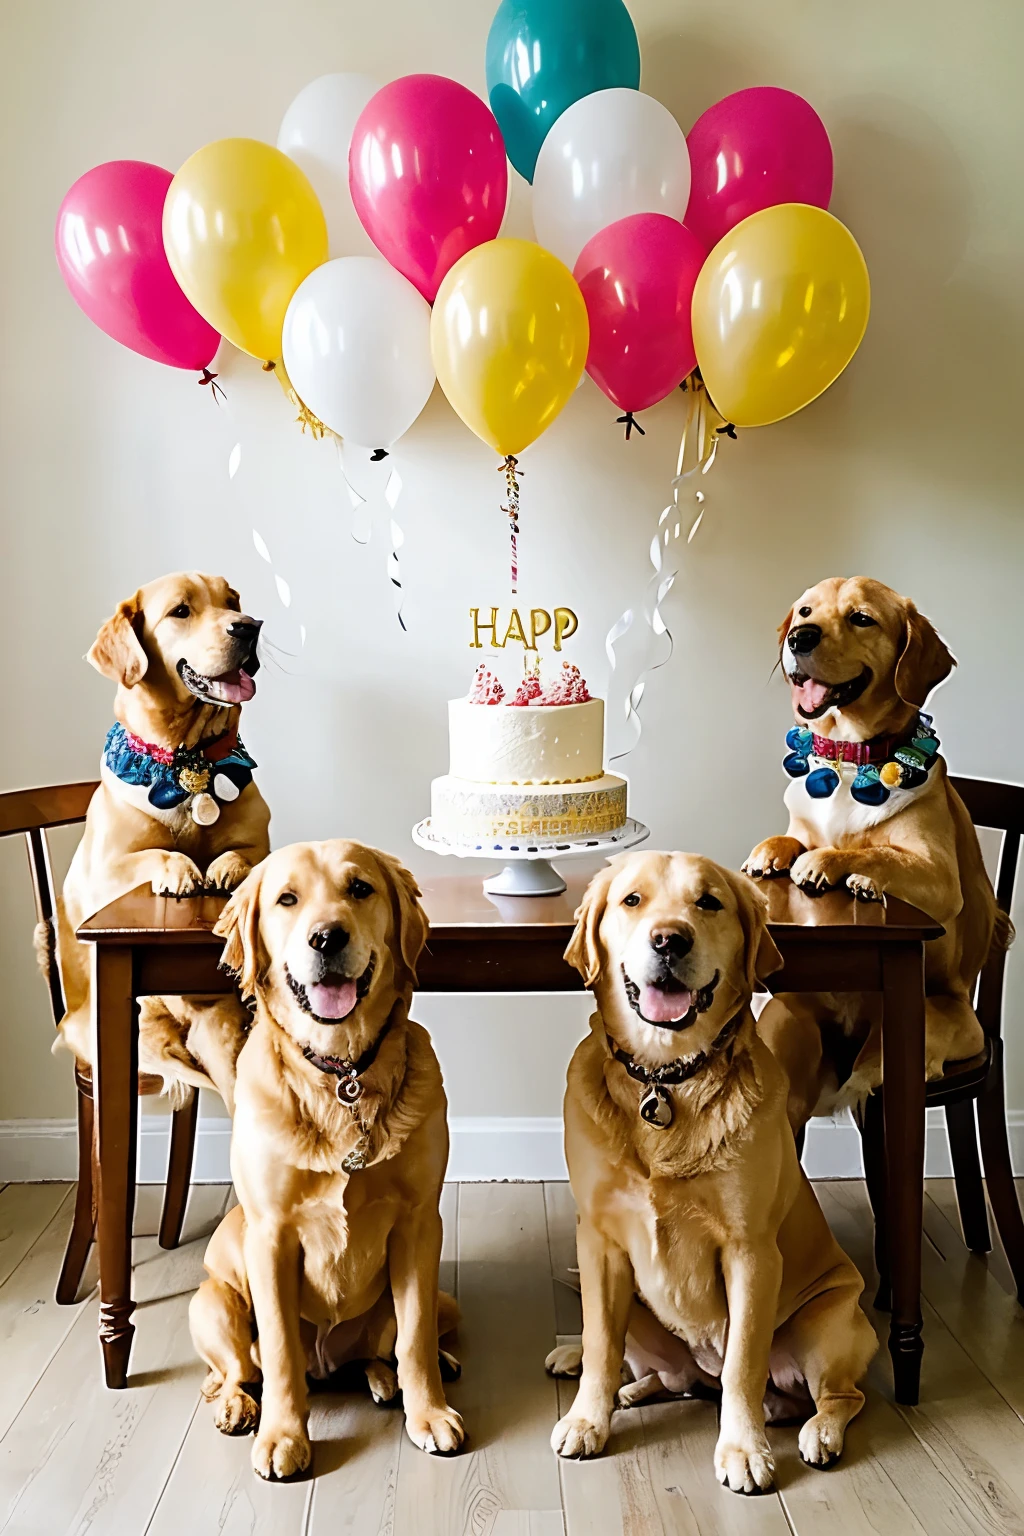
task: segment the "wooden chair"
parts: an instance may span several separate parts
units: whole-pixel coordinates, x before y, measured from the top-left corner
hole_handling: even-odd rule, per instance
[[[985,1182],[999,1236],[1015,1282],[1018,1299],[1024,1303],[1024,1221],[1014,1182],[1008,1137],[1004,1085],[1002,1021],[1006,950],[993,949],[980,975],[974,1003],[986,1038],[984,1051],[972,1059],[950,1064],[941,1079],[927,1083],[925,1103],[944,1107],[963,1236],[968,1249],[979,1254],[992,1250],[985,1198]],[[1024,787],[992,781],[950,777],[976,825],[1004,832],[994,890],[1000,907],[1010,912],[1024,826]],[[861,1128],[866,1180],[875,1220],[875,1259],[880,1282],[876,1306],[888,1311],[890,1299],[889,1274],[886,1246],[885,1193],[886,1170],[881,1091],[868,1100]]]
[[[55,898],[47,835],[50,828],[84,822],[97,781],[0,793],[0,837],[25,834],[38,922],[48,930],[46,977],[55,1027],[64,1016],[65,1004],[56,951],[54,918]],[[78,1147],[78,1182],[73,1223],[56,1290],[58,1304],[74,1303],[94,1236],[97,1179],[91,1073],[88,1067],[76,1064]],[[158,1239],[164,1249],[178,1246],[188,1197],[198,1111],[198,1093],[193,1093],[190,1102],[172,1114],[168,1173]],[[139,1095],[151,1095],[161,1092],[161,1078],[140,1073]]]

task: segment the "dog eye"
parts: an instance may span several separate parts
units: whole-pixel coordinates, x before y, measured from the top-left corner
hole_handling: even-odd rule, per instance
[[[857,611],[849,614],[849,622],[856,627],[868,627],[877,626],[877,621],[869,615],[861,611]]]
[[[349,887],[349,895],[355,900],[361,901],[367,898],[373,894],[373,887],[367,882],[358,878],[354,878]]]
[[[810,606],[802,606],[799,610],[799,616],[805,618],[810,617],[812,610]]]
[[[289,891],[285,891],[277,898],[277,905],[285,907],[292,907],[296,905],[298,899],[296,895]]]
[[[190,609],[187,604],[181,603],[169,612],[168,617],[179,619],[183,619],[190,616]]]
[[[721,901],[711,893],[705,893],[697,899],[695,904],[699,909],[709,911],[719,911],[723,909],[723,905]]]
[[[622,904],[627,907],[635,907],[639,905],[641,900],[641,895],[637,892],[633,892],[625,897]]]

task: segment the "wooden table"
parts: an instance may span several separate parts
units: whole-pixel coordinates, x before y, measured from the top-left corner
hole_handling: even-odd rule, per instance
[[[923,1347],[920,1287],[925,1114],[923,945],[943,931],[927,916],[901,902],[862,905],[840,891],[811,899],[782,878],[762,885],[770,903],[771,933],[786,963],[770,983],[776,991],[880,991],[883,999],[883,1045],[887,1091],[884,1100],[888,1179],[888,1247],[891,1258],[892,1308],[889,1341],[897,1402],[917,1403]],[[137,1126],[138,998],[155,994],[198,994],[228,991],[231,983],[217,966],[221,943],[211,932],[225,898],[209,895],[175,901],[139,888],[100,911],[80,928],[78,938],[93,945],[93,997],[95,1030],[94,1099],[101,1175],[97,1222],[100,1282],[100,1338],[108,1387],[126,1387],[132,1336],[131,1235],[135,1191]],[[431,921],[430,940],[419,967],[420,991],[464,993],[582,991],[581,978],[561,958],[573,926],[573,911],[595,866],[574,868],[563,896],[538,898],[486,897],[478,875],[441,876],[424,884],[424,903]]]

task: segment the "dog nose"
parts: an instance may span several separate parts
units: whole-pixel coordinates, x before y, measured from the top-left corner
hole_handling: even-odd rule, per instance
[[[786,640],[793,655],[805,655],[813,651],[821,641],[822,635],[821,628],[814,624],[801,624],[790,629]]]
[[[651,946],[658,955],[667,960],[678,960],[689,952],[693,944],[693,935],[687,931],[671,930],[654,930],[651,935]]]
[[[227,633],[234,638],[248,642],[251,646],[255,645],[260,633],[263,621],[244,616],[227,625]]]
[[[342,926],[323,926],[312,931],[309,936],[308,942],[311,947],[327,957],[332,957],[340,953],[347,945],[349,941],[349,934]]]

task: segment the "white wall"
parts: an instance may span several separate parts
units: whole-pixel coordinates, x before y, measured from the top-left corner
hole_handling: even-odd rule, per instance
[[[52,225],[62,193],[85,168],[111,157],[149,158],[175,169],[199,144],[230,133],[274,139],[282,112],[303,83],[328,69],[359,69],[382,80],[419,69],[448,73],[481,92],[490,1],[180,1],[171,8],[98,0],[87,6],[8,0],[0,19],[0,148],[4,167],[0,278],[0,455],[5,579],[0,614],[5,690],[4,787],[92,775],[110,714],[111,687],[80,661],[99,623],[120,597],[162,571],[192,564],[228,573],[284,652],[302,652],[263,672],[243,727],[272,810],[275,841],[343,833],[387,846],[424,874],[434,862],[411,845],[409,826],[428,810],[429,777],[446,769],[445,700],[467,686],[469,604],[507,603],[507,552],[494,457],[458,422],[439,393],[393,457],[406,487],[398,506],[408,634],[395,623],[382,511],[369,546],[355,544],[334,448],[301,436],[273,380],[236,354],[222,360],[229,405],[220,411],[192,379],[124,352],[88,324],[63,289],[52,256]],[[1019,172],[1024,150],[1018,76],[1024,12],[995,0],[866,0],[854,7],[725,0],[711,12],[665,0],[633,0],[647,90],[672,107],[685,129],[711,101],[740,86],[771,81],[806,93],[826,120],[836,151],[835,211],[861,240],[873,278],[874,314],[858,359],[832,392],[798,418],[729,443],[707,484],[708,512],[667,606],[676,654],[648,683],[641,744],[628,760],[633,810],[651,825],[655,844],[699,848],[735,864],[759,837],[782,826],[780,752],[788,704],[773,669],[775,626],[795,593],[824,574],[868,572],[911,594],[951,641],[962,666],[941,696],[936,722],[956,770],[1020,779],[1021,557],[1024,540],[1018,470],[1022,233]],[[588,381],[524,464],[522,562],[527,602],[572,605],[582,621],[572,653],[594,686],[607,685],[603,636],[622,608],[643,598],[650,541],[674,465],[683,402],[675,398],[644,417],[647,437],[624,444],[611,407]],[[584,1023],[582,1000],[430,999],[419,1008],[438,1040],[456,1116],[557,1116],[564,1062]],[[0,1122],[70,1114],[70,1061],[50,1059],[45,995],[31,968],[29,892],[20,847],[0,849],[0,944],[5,1070],[0,1076]],[[1014,1104],[1024,1106],[1018,962],[1011,963],[1010,1054]],[[256,527],[293,595],[287,610],[252,543]],[[352,476],[365,489],[387,477],[354,462]],[[511,227],[521,231],[529,203],[519,183]],[[229,480],[228,455],[238,443],[241,466]]]

